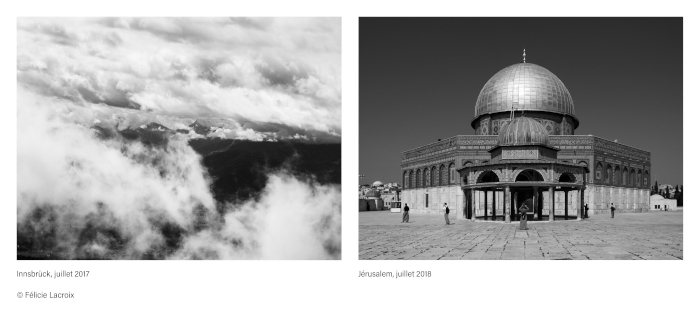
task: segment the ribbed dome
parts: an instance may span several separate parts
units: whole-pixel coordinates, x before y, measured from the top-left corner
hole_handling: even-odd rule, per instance
[[[574,116],[574,107],[571,95],[560,79],[547,69],[532,63],[518,63],[505,68],[494,75],[484,86],[479,94],[475,108],[475,117],[488,113],[510,111],[512,105],[515,110],[524,110],[547,111]]]
[[[498,137],[498,146],[537,145],[548,145],[548,134],[545,128],[538,122],[532,118],[524,117],[516,117],[505,125],[501,130]]]
[[[365,195],[368,198],[377,198],[381,197],[381,193],[377,190],[373,189],[371,189],[367,191]]]

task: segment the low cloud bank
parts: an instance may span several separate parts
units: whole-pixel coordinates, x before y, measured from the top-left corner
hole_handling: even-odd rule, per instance
[[[18,252],[52,252],[59,258],[146,259],[340,259],[340,187],[301,180],[281,171],[272,173],[260,199],[233,205],[215,201],[211,191],[211,181],[197,154],[187,145],[187,137],[174,135],[165,146],[150,146],[120,138],[100,139],[93,130],[76,116],[86,110],[70,109],[59,100],[52,100],[20,90],[18,96]]]

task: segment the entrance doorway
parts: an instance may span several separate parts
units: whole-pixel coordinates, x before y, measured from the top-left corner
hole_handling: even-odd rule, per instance
[[[524,204],[528,208],[527,215],[528,221],[538,220],[542,220],[542,205],[543,201],[542,197],[542,193],[538,191],[539,195],[535,196],[535,192],[533,188],[529,187],[524,187],[522,188],[513,188],[511,194],[511,221],[518,221],[520,218],[519,208]],[[534,202],[536,198],[538,202]]]

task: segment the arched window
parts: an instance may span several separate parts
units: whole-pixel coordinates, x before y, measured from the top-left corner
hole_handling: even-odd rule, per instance
[[[408,188],[409,181],[408,178],[409,175],[407,171],[404,171],[404,176],[403,180],[404,180],[403,184],[403,188]]]
[[[608,164],[605,173],[605,183],[610,184],[612,177],[612,169],[611,165]]]
[[[433,166],[431,169],[432,182],[431,182],[433,186],[438,186],[439,184],[439,176],[440,178],[439,172],[437,167]]]
[[[599,161],[598,164],[597,163],[595,173],[595,177],[597,180],[601,180],[603,176],[603,167],[601,163]]]
[[[644,185],[645,187],[648,186],[648,181],[649,175],[648,171],[645,171],[644,180]]]
[[[628,171],[626,167],[623,169],[622,176],[622,185],[627,185],[627,179]]]
[[[456,172],[454,163],[450,163],[449,168],[449,170],[448,168],[450,174],[449,178],[449,182],[450,184],[454,184],[455,182],[455,178]]]
[[[430,187],[433,186],[432,181],[431,174],[431,170],[430,172],[429,168],[425,168],[425,179],[426,187]]]
[[[640,169],[638,172],[637,170],[637,181],[636,181],[638,188],[641,184],[641,175],[642,173]]]
[[[415,187],[414,180],[414,174],[412,170],[409,173],[409,188],[413,188]]]
[[[619,166],[615,166],[614,170],[613,179],[613,184],[615,185],[619,185],[620,179],[620,168]]]
[[[423,186],[422,174],[420,172],[420,168],[416,173],[417,183],[416,187],[419,188]]]
[[[444,185],[443,186],[447,184],[447,169],[445,165],[441,165],[440,168],[440,185]]]
[[[634,186],[636,185],[635,180],[635,176],[636,174],[634,169],[631,169],[629,173],[629,182],[630,186]]]

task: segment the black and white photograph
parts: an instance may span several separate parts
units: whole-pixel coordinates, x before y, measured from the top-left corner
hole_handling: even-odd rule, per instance
[[[341,259],[341,17],[293,17],[109,18],[19,18],[17,22],[16,78],[17,82],[17,260],[176,260]]]
[[[683,260],[683,18],[366,18],[359,20],[359,260]]]

